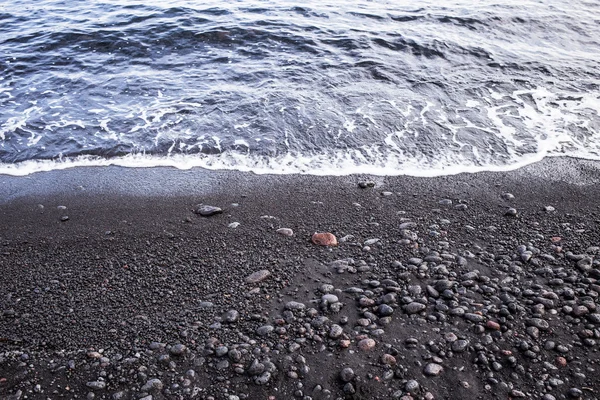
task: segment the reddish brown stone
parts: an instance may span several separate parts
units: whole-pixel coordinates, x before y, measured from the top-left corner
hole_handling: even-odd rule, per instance
[[[496,330],[500,330],[500,326],[497,322],[489,320],[488,320],[486,324],[486,327],[489,329]]]
[[[560,356],[556,358],[556,362],[558,366],[563,367],[565,367],[567,364],[567,362],[565,358]]]
[[[332,234],[327,232],[325,233],[314,233],[312,237],[312,242],[317,245],[324,246],[337,246],[337,240],[335,236]]]

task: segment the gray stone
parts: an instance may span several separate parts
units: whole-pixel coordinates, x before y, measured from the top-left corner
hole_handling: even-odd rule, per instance
[[[437,376],[443,371],[443,367],[441,365],[434,363],[430,363],[425,366],[424,370],[424,374],[428,376]]]
[[[263,281],[268,278],[271,274],[270,271],[266,270],[260,270],[251,274],[245,278],[245,282],[251,284],[255,284]]]
[[[259,327],[256,331],[259,336],[265,336],[273,332],[274,328],[272,325],[266,325]]]
[[[271,378],[271,373],[267,371],[265,371],[259,376],[255,377],[255,383],[258,385],[264,385],[268,383]]]
[[[91,389],[94,390],[101,390],[106,388],[106,382],[102,380],[99,380],[95,381],[91,381],[86,383],[86,386]]]
[[[548,330],[549,328],[549,324],[547,321],[540,318],[532,318],[528,320],[527,319],[526,324],[529,326],[533,326],[541,330]]]
[[[344,382],[349,382],[353,380],[355,376],[355,374],[353,370],[351,368],[347,367],[348,368],[344,368],[340,373],[340,379]]]
[[[409,380],[405,385],[405,389],[408,393],[412,394],[416,394],[420,389],[420,385],[419,385],[418,381],[414,380]]]
[[[181,344],[176,344],[170,348],[170,353],[175,356],[180,356],[184,354],[186,350],[187,349],[185,345]]]
[[[233,309],[225,313],[223,317],[223,321],[229,323],[233,323],[238,321],[239,317],[239,313],[237,310],[233,310]]]
[[[194,212],[196,214],[207,217],[213,215],[222,213],[223,211],[221,208],[213,206],[200,204],[195,207]]]
[[[142,386],[141,390],[142,392],[146,392],[159,391],[163,389],[163,384],[161,380],[157,378],[154,378],[149,380]]]
[[[412,302],[404,306],[404,311],[409,314],[415,314],[420,312],[426,309],[426,305],[421,303],[416,302]]]
[[[306,308],[306,305],[302,303],[294,301],[291,301],[285,304],[285,308],[292,311],[303,310]]]
[[[335,339],[340,337],[343,333],[343,329],[340,325],[334,324],[330,327],[329,336],[330,337]]]
[[[293,236],[294,233],[292,229],[288,228],[278,228],[276,232],[284,236],[290,237]]]

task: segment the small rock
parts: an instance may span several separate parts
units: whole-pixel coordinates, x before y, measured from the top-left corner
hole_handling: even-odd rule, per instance
[[[322,246],[337,246],[337,240],[335,236],[331,233],[325,232],[327,233],[314,233],[311,240],[314,244]]]
[[[425,366],[424,370],[424,374],[428,376],[437,376],[443,371],[443,367],[441,365],[434,363],[430,363]]]
[[[99,380],[97,381],[91,381],[86,383],[86,386],[91,389],[94,390],[101,390],[106,388],[106,382],[104,381]]]
[[[389,365],[395,365],[397,362],[396,358],[390,354],[386,354],[383,354],[381,360],[382,364]]]
[[[269,371],[265,371],[260,375],[255,378],[255,383],[258,385],[264,385],[268,383],[271,378],[271,374]]]
[[[367,339],[363,339],[358,342],[358,348],[363,351],[367,351],[371,350],[375,347],[376,343],[375,340],[374,340],[370,338],[365,338]]]
[[[405,389],[408,393],[412,394],[416,394],[420,389],[420,385],[419,385],[418,381],[414,380],[408,380],[405,385]]]
[[[500,324],[497,323],[497,322],[490,320],[489,319],[486,323],[486,327],[489,329],[496,330],[500,330],[501,328]]]
[[[350,368],[344,368],[340,373],[340,379],[344,382],[349,382],[353,380],[355,376],[355,375],[354,371]]]
[[[245,282],[249,284],[255,284],[263,281],[268,278],[271,274],[270,271],[266,270],[260,270],[251,274],[245,278]]]
[[[404,311],[409,314],[415,314],[420,312],[426,309],[426,305],[421,303],[416,302],[412,302],[404,306]]]
[[[233,309],[225,313],[222,318],[224,322],[231,323],[237,322],[239,318],[239,313],[237,310],[233,310]]]
[[[170,348],[170,353],[175,356],[180,356],[184,354],[187,348],[185,345],[181,344],[176,344]]]
[[[285,304],[285,309],[293,311],[302,310],[306,309],[306,305],[302,303],[294,301],[290,301]]]
[[[510,217],[516,217],[517,215],[518,214],[516,209],[511,207],[512,208],[508,208],[504,215]]]
[[[260,336],[264,336],[268,335],[272,332],[274,331],[274,327],[271,325],[265,325],[258,328],[257,327],[256,333]]]
[[[293,236],[294,233],[292,229],[288,228],[280,228],[276,230],[276,232],[284,236],[290,237]]]
[[[163,389],[163,384],[161,380],[157,378],[154,378],[149,380],[142,386],[141,390],[142,392],[146,392],[159,391]]]
[[[343,333],[343,329],[340,325],[334,324],[331,327],[329,334],[329,338],[330,337],[335,339],[340,337]]]
[[[195,207],[195,208],[193,212],[202,216],[208,217],[216,214],[220,214],[224,211],[221,208],[213,206],[200,204]]]

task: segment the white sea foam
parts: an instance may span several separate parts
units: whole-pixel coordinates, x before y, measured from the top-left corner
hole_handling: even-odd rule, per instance
[[[250,142],[275,142],[273,137],[233,138],[229,144],[218,133],[199,135],[188,128],[183,131],[170,131],[165,115],[174,114],[176,123],[181,122],[171,106],[137,110],[130,116],[140,122],[132,131],[150,127],[156,132],[155,143],[168,140],[169,146],[166,156],[135,154],[109,159],[87,156],[40,161],[27,161],[16,164],[0,164],[0,174],[25,175],[36,172],[83,166],[104,166],[145,167],[166,166],[184,169],[197,168],[249,171],[261,174],[294,174],[337,175],[360,174],[428,176],[450,175],[463,172],[500,171],[512,170],[551,156],[567,156],[596,160],[600,160],[600,96],[596,93],[555,93],[542,87],[531,90],[519,90],[512,93],[493,92],[476,100],[468,99],[460,110],[465,110],[465,115],[430,102],[398,105],[394,101],[382,100],[378,103],[390,104],[392,112],[397,112],[398,125],[394,126],[377,141],[346,149],[323,149],[319,152],[295,150],[301,135],[296,131],[285,129],[281,138],[286,150],[278,155],[265,156],[251,150]],[[382,129],[370,114],[377,115],[377,104],[370,103],[350,114],[360,116],[356,119],[346,118],[343,126],[332,127],[335,133],[360,137],[360,129]],[[19,129],[30,133],[26,143],[33,147],[42,137],[27,130],[26,123],[31,116],[40,113],[36,106],[27,109],[22,116],[9,118],[0,127],[0,149],[7,135]],[[100,128],[96,134],[105,138],[127,142],[127,134],[111,129],[111,119],[102,116],[94,122]],[[419,140],[428,140],[427,133],[429,128],[436,128],[445,141],[432,142],[433,152],[425,155],[418,147]],[[61,116],[46,129],[69,126],[85,127],[86,122]],[[205,147],[220,150],[221,154],[181,154],[176,151],[196,151]],[[181,142],[180,138],[197,138],[197,142]],[[242,130],[250,125],[244,123],[233,127]],[[485,133],[479,143],[478,132]]]
[[[600,156],[587,153],[552,153],[542,152],[526,155],[506,165],[462,165],[443,158],[435,163],[430,163],[426,160],[418,158],[404,159],[400,156],[391,155],[386,158],[374,159],[377,149],[365,148],[361,151],[347,152],[338,152],[316,156],[288,155],[277,157],[255,157],[240,153],[228,152],[217,155],[196,154],[192,155],[172,154],[168,156],[133,154],[108,159],[99,157],[83,156],[53,160],[30,160],[15,164],[0,164],[0,174],[19,176],[25,176],[33,173],[54,170],[61,170],[77,167],[119,166],[133,168],[162,167],[172,167],[186,170],[198,167],[211,170],[235,170],[260,174],[303,174],[323,176],[341,176],[355,174],[364,174],[386,176],[400,176],[398,175],[429,177],[488,171],[508,171],[517,169],[541,160],[546,157],[566,155],[591,160],[600,160]]]

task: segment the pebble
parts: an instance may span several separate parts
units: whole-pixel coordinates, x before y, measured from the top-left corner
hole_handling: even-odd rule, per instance
[[[512,217],[516,217],[518,214],[516,209],[511,207],[507,209],[504,215],[507,216]]]
[[[426,309],[427,308],[425,304],[420,303],[416,302],[412,302],[404,306],[404,309],[406,313],[411,314],[415,314],[420,312]]]
[[[259,283],[263,281],[268,278],[271,274],[271,272],[267,270],[260,270],[251,274],[245,278],[245,282],[249,284],[254,284]]]
[[[500,324],[497,323],[497,322],[490,320],[489,319],[486,323],[486,327],[489,329],[494,330],[500,330],[501,328]]]
[[[333,304],[339,302],[339,298],[335,295],[331,294],[326,294],[321,297],[321,301],[325,304]]]
[[[284,236],[289,237],[293,236],[294,233],[292,229],[288,228],[280,228],[276,230],[276,232]]]
[[[170,353],[175,356],[180,356],[184,354],[186,352],[187,348],[185,345],[181,344],[176,344],[170,348]]]
[[[142,386],[141,390],[142,392],[146,392],[159,391],[163,389],[163,383],[160,379],[156,378],[154,378],[149,380]]]
[[[343,329],[340,325],[334,324],[333,324],[330,329],[329,333],[329,337],[335,339],[340,337],[343,333]]]
[[[306,307],[306,305],[302,303],[294,301],[290,301],[285,304],[285,309],[293,311],[304,310]]]
[[[405,385],[405,391],[413,395],[419,392],[420,388],[418,381],[414,380],[408,380]]]
[[[541,330],[548,330],[549,328],[549,324],[547,321],[540,318],[532,318],[528,320],[527,319],[526,324],[530,326],[533,326]]]
[[[314,233],[311,239],[314,244],[322,246],[337,246],[337,240],[335,236],[331,233],[325,232],[327,233]]]
[[[86,386],[91,389],[94,390],[101,390],[106,388],[106,382],[102,380],[99,380],[95,381],[91,381],[86,383]]]
[[[238,321],[239,317],[239,312],[236,310],[232,309],[232,310],[227,311],[223,316],[222,318],[224,322],[229,323],[234,323]]]
[[[271,378],[271,374],[269,371],[265,371],[260,375],[256,377],[255,378],[255,383],[258,385],[264,385],[268,383]]]
[[[387,353],[382,355],[381,360],[382,364],[387,365],[396,365],[397,361],[395,357],[392,355]]]
[[[354,370],[348,367],[341,370],[340,375],[339,375],[341,380],[344,382],[349,382],[353,380],[355,376]]]
[[[271,325],[265,325],[260,327],[256,329],[256,331],[259,336],[265,336],[269,334],[274,331],[275,328]]]
[[[425,375],[430,376],[438,376],[443,371],[443,367],[441,365],[434,363],[430,363],[425,366],[424,371],[423,371]]]
[[[220,214],[224,211],[221,208],[213,206],[200,204],[195,207],[194,212],[196,214],[207,217],[212,216],[216,214]]]
[[[358,342],[358,348],[363,351],[368,351],[373,349],[376,345],[376,341],[370,338],[365,338],[367,339],[363,339]]]

